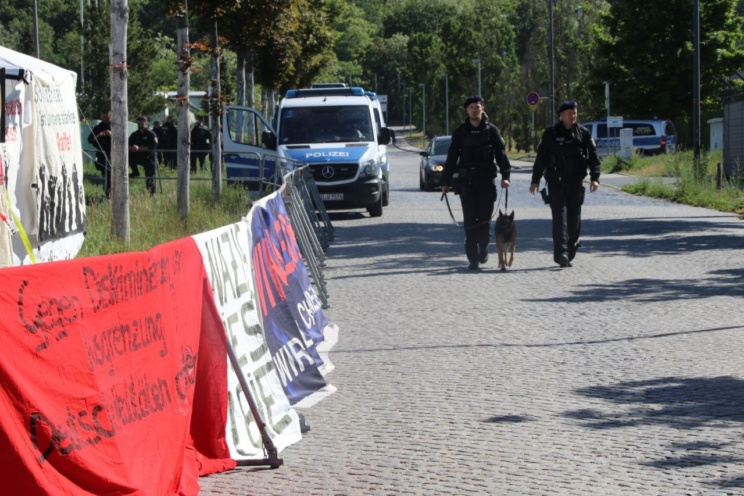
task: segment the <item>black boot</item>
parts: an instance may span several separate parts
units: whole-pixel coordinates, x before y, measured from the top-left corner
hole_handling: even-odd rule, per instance
[[[479,245],[479,255],[478,259],[479,263],[484,264],[488,261],[489,257],[488,250],[488,245],[486,244],[484,245]]]

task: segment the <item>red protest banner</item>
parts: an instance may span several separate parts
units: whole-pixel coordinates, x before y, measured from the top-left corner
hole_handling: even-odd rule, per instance
[[[198,475],[233,468],[225,441],[227,376],[225,338],[199,252],[191,237],[156,247],[149,251],[12,268],[0,270],[0,334],[3,344],[0,354],[0,477],[8,494],[130,494],[145,495],[198,494]]]

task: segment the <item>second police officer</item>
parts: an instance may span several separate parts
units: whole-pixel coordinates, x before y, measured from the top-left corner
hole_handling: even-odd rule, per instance
[[[577,123],[577,103],[573,101],[564,101],[558,109],[560,121],[545,130],[541,139],[534,164],[530,188],[530,193],[534,195],[539,187],[540,179],[544,176],[547,183],[547,193],[545,201],[550,204],[552,219],[553,257],[555,262],[562,267],[570,267],[580,245],[579,239],[581,228],[581,207],[584,201],[585,190],[583,181],[589,169],[590,183],[590,192],[595,192],[599,187],[600,163],[590,131]]]
[[[458,182],[455,191],[460,197],[464,219],[465,241],[465,251],[471,270],[477,270],[481,264],[488,260],[488,247],[490,239],[490,224],[496,199],[496,186],[494,181],[497,175],[496,163],[502,175],[501,187],[505,189],[509,187],[511,165],[506,155],[504,142],[498,129],[487,120],[483,98],[474,94],[465,100],[464,105],[468,115],[463,124],[454,129],[442,177],[442,190],[445,194],[450,188],[454,172],[458,173]]]

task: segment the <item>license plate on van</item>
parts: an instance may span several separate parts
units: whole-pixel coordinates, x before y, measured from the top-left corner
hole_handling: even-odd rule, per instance
[[[333,193],[329,194],[320,194],[321,200],[327,201],[342,200],[344,199],[344,194],[342,193]]]

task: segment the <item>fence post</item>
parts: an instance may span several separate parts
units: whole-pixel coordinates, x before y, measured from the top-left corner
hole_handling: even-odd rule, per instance
[[[722,169],[722,165],[719,161],[719,163],[717,163],[716,182],[716,187],[718,191],[722,191],[722,183],[723,183],[722,179],[723,173]]]

